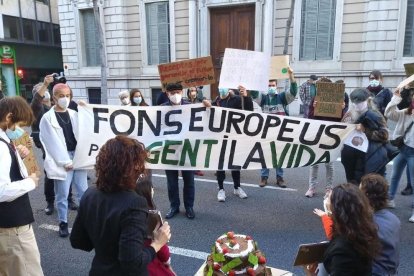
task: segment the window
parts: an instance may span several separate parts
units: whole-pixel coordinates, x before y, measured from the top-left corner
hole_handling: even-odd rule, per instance
[[[95,24],[94,13],[93,9],[86,9],[81,11],[81,15],[83,34],[83,46],[84,54],[85,66],[89,67],[98,66],[101,64],[99,44],[99,40],[98,29]]]
[[[26,19],[22,19],[23,27],[23,36],[25,41],[34,42],[36,41],[36,29],[35,22],[34,20]]]
[[[56,24],[53,24],[53,35],[54,45],[59,46],[61,45],[60,28],[60,26]]]
[[[38,22],[38,32],[39,42],[42,43],[52,44],[51,38],[50,29],[50,23],[44,22]]]
[[[99,88],[88,88],[87,91],[88,91],[88,95],[89,103],[92,104],[101,104],[101,89]]]
[[[414,0],[408,0],[407,5],[407,14],[406,18],[405,35],[404,41],[403,56],[406,57],[413,57],[414,55]]]
[[[161,88],[151,88],[151,95],[152,105],[155,106],[157,105],[157,100],[160,95],[161,94],[163,93]]]
[[[20,28],[19,19],[18,17],[15,17],[3,15],[3,23],[4,35],[5,39],[21,40],[21,32]]]
[[[299,60],[329,60],[333,59],[334,38],[335,32],[336,6],[336,0],[302,0],[301,19],[300,46],[300,53]]]
[[[156,65],[162,63],[166,63],[170,62],[170,54],[169,11],[168,2],[155,2],[145,4],[146,23],[147,35],[147,45],[148,61],[148,65]]]

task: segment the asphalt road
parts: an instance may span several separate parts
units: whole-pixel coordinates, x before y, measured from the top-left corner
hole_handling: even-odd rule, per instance
[[[180,214],[169,220],[172,231],[172,237],[169,244],[172,252],[172,265],[178,275],[193,275],[201,265],[216,238],[227,231],[251,235],[265,254],[270,266],[290,271],[298,275],[305,275],[301,269],[292,267],[296,252],[299,244],[321,241],[325,239],[320,219],[311,212],[315,208],[322,208],[324,186],[320,184],[318,195],[310,200],[303,196],[307,189],[308,168],[285,169],[285,178],[288,183],[288,189],[276,189],[274,185],[275,179],[274,171],[271,171],[270,186],[263,188],[258,187],[259,171],[242,171],[242,187],[250,197],[242,200],[232,195],[232,184],[225,185],[227,196],[226,202],[220,203],[216,200],[217,188],[213,172],[206,172],[205,176],[196,178],[196,197],[194,209],[197,217],[193,220],[188,220],[184,215],[183,206]],[[43,182],[39,187],[30,193],[31,201],[35,216],[34,228],[41,256],[42,265],[45,275],[61,276],[74,275],[87,275],[94,254],[72,249],[68,239],[59,237],[57,231],[57,213],[47,217],[44,212],[45,204],[43,192]],[[414,224],[407,221],[411,213],[410,205],[413,197],[397,195],[396,200],[397,208],[392,211],[400,218],[402,227],[401,236],[400,271],[399,275],[411,275],[414,268]],[[163,214],[167,212],[169,205],[166,188],[166,179],[163,171],[154,171],[155,202]],[[341,163],[335,162],[335,183],[339,184],[345,182],[344,172]],[[69,211],[69,225],[71,228],[77,211]],[[320,179],[324,179],[324,166],[320,167]],[[94,180],[94,174],[91,170],[90,174],[90,186]],[[388,167],[388,178],[392,167]],[[232,181],[229,173],[227,180]]]

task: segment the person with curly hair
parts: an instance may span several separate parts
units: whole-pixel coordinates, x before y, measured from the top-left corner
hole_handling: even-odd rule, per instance
[[[361,191],[365,194],[368,199],[371,206],[374,211],[374,220],[378,227],[378,234],[381,244],[381,249],[379,255],[374,259],[372,275],[378,276],[383,275],[396,275],[398,271],[399,261],[400,227],[400,220],[392,213],[386,209],[388,196],[388,184],[385,178],[380,175],[372,173],[364,176],[361,181],[360,187]]]
[[[372,266],[373,260],[377,257],[380,250],[380,243],[376,225],[373,219],[373,213],[367,198],[357,186],[350,183],[346,183],[335,187],[330,194],[329,199],[330,203],[329,206],[333,222],[332,229],[332,238],[324,254],[323,265],[329,275],[353,275],[364,276],[372,275]],[[316,269],[317,265],[313,264],[304,268],[307,275],[316,275]]]
[[[95,250],[95,256],[93,260],[89,275],[144,275],[148,275],[147,265],[154,260],[156,254],[171,238],[170,227],[166,221],[154,234],[153,240],[147,248],[144,244],[147,233],[147,226],[148,206],[145,198],[137,194],[135,190],[139,176],[145,172],[145,160],[148,155],[144,145],[136,140],[123,136],[116,136],[105,143],[98,154],[95,167],[97,179],[96,186],[88,188],[81,200],[77,216],[75,220],[70,239],[72,247],[86,251]]]

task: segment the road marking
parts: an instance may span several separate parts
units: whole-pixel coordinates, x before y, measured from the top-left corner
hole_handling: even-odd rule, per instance
[[[268,185],[264,187],[260,187],[260,186],[256,184],[242,183],[241,182],[241,186],[251,187],[255,188],[268,189],[278,190],[285,191],[290,191],[297,192],[297,189],[289,188],[283,188],[271,186]],[[203,182],[216,183],[217,183],[217,180],[206,179],[202,178],[195,178],[195,181]],[[152,176],[164,178],[166,178],[166,175],[156,174],[152,174]],[[231,185],[233,186],[233,182],[228,181],[224,181],[224,184]],[[182,177],[180,177],[178,178],[182,179]]]
[[[169,246],[170,252],[173,254],[202,260],[206,260],[209,254],[204,252],[186,249],[172,246]],[[38,227],[40,228],[52,231],[58,232],[60,227],[56,225],[42,224]],[[72,228],[69,228],[69,232],[71,232]]]

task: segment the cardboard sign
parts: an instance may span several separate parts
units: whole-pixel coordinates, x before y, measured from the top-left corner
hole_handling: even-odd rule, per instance
[[[283,56],[272,56],[271,58],[270,71],[269,79],[277,79],[275,80],[282,79],[288,79],[289,77],[288,71],[289,63],[289,58],[288,54]]]
[[[166,85],[170,83],[174,83],[181,84],[183,88],[190,87],[212,84],[216,82],[214,74],[214,70],[211,56],[199,58],[184,60],[171,63],[163,64],[158,65],[158,69],[163,90],[165,90]]]
[[[219,87],[224,88],[236,88],[240,85],[244,86],[248,90],[267,91],[268,87],[268,81],[270,65],[270,58],[268,55],[260,52],[227,48],[226,47],[220,76]]]
[[[29,154],[23,161],[26,167],[28,174],[29,175],[33,173],[40,175],[40,171],[33,149],[33,143],[28,133],[26,131],[23,136],[13,142],[15,146],[22,145],[26,147],[30,150]]]
[[[341,118],[342,114],[342,108],[344,100],[345,84],[343,83],[338,83],[316,82],[316,88],[317,94],[314,100],[318,102],[315,109],[315,116],[331,117],[336,118]]]
[[[414,82],[414,74],[409,77],[403,80],[397,87],[397,89],[402,89],[407,85],[413,82]]]
[[[406,63],[408,64],[404,64],[405,72],[406,72],[406,76],[409,77],[413,75],[414,75],[414,63]]]

